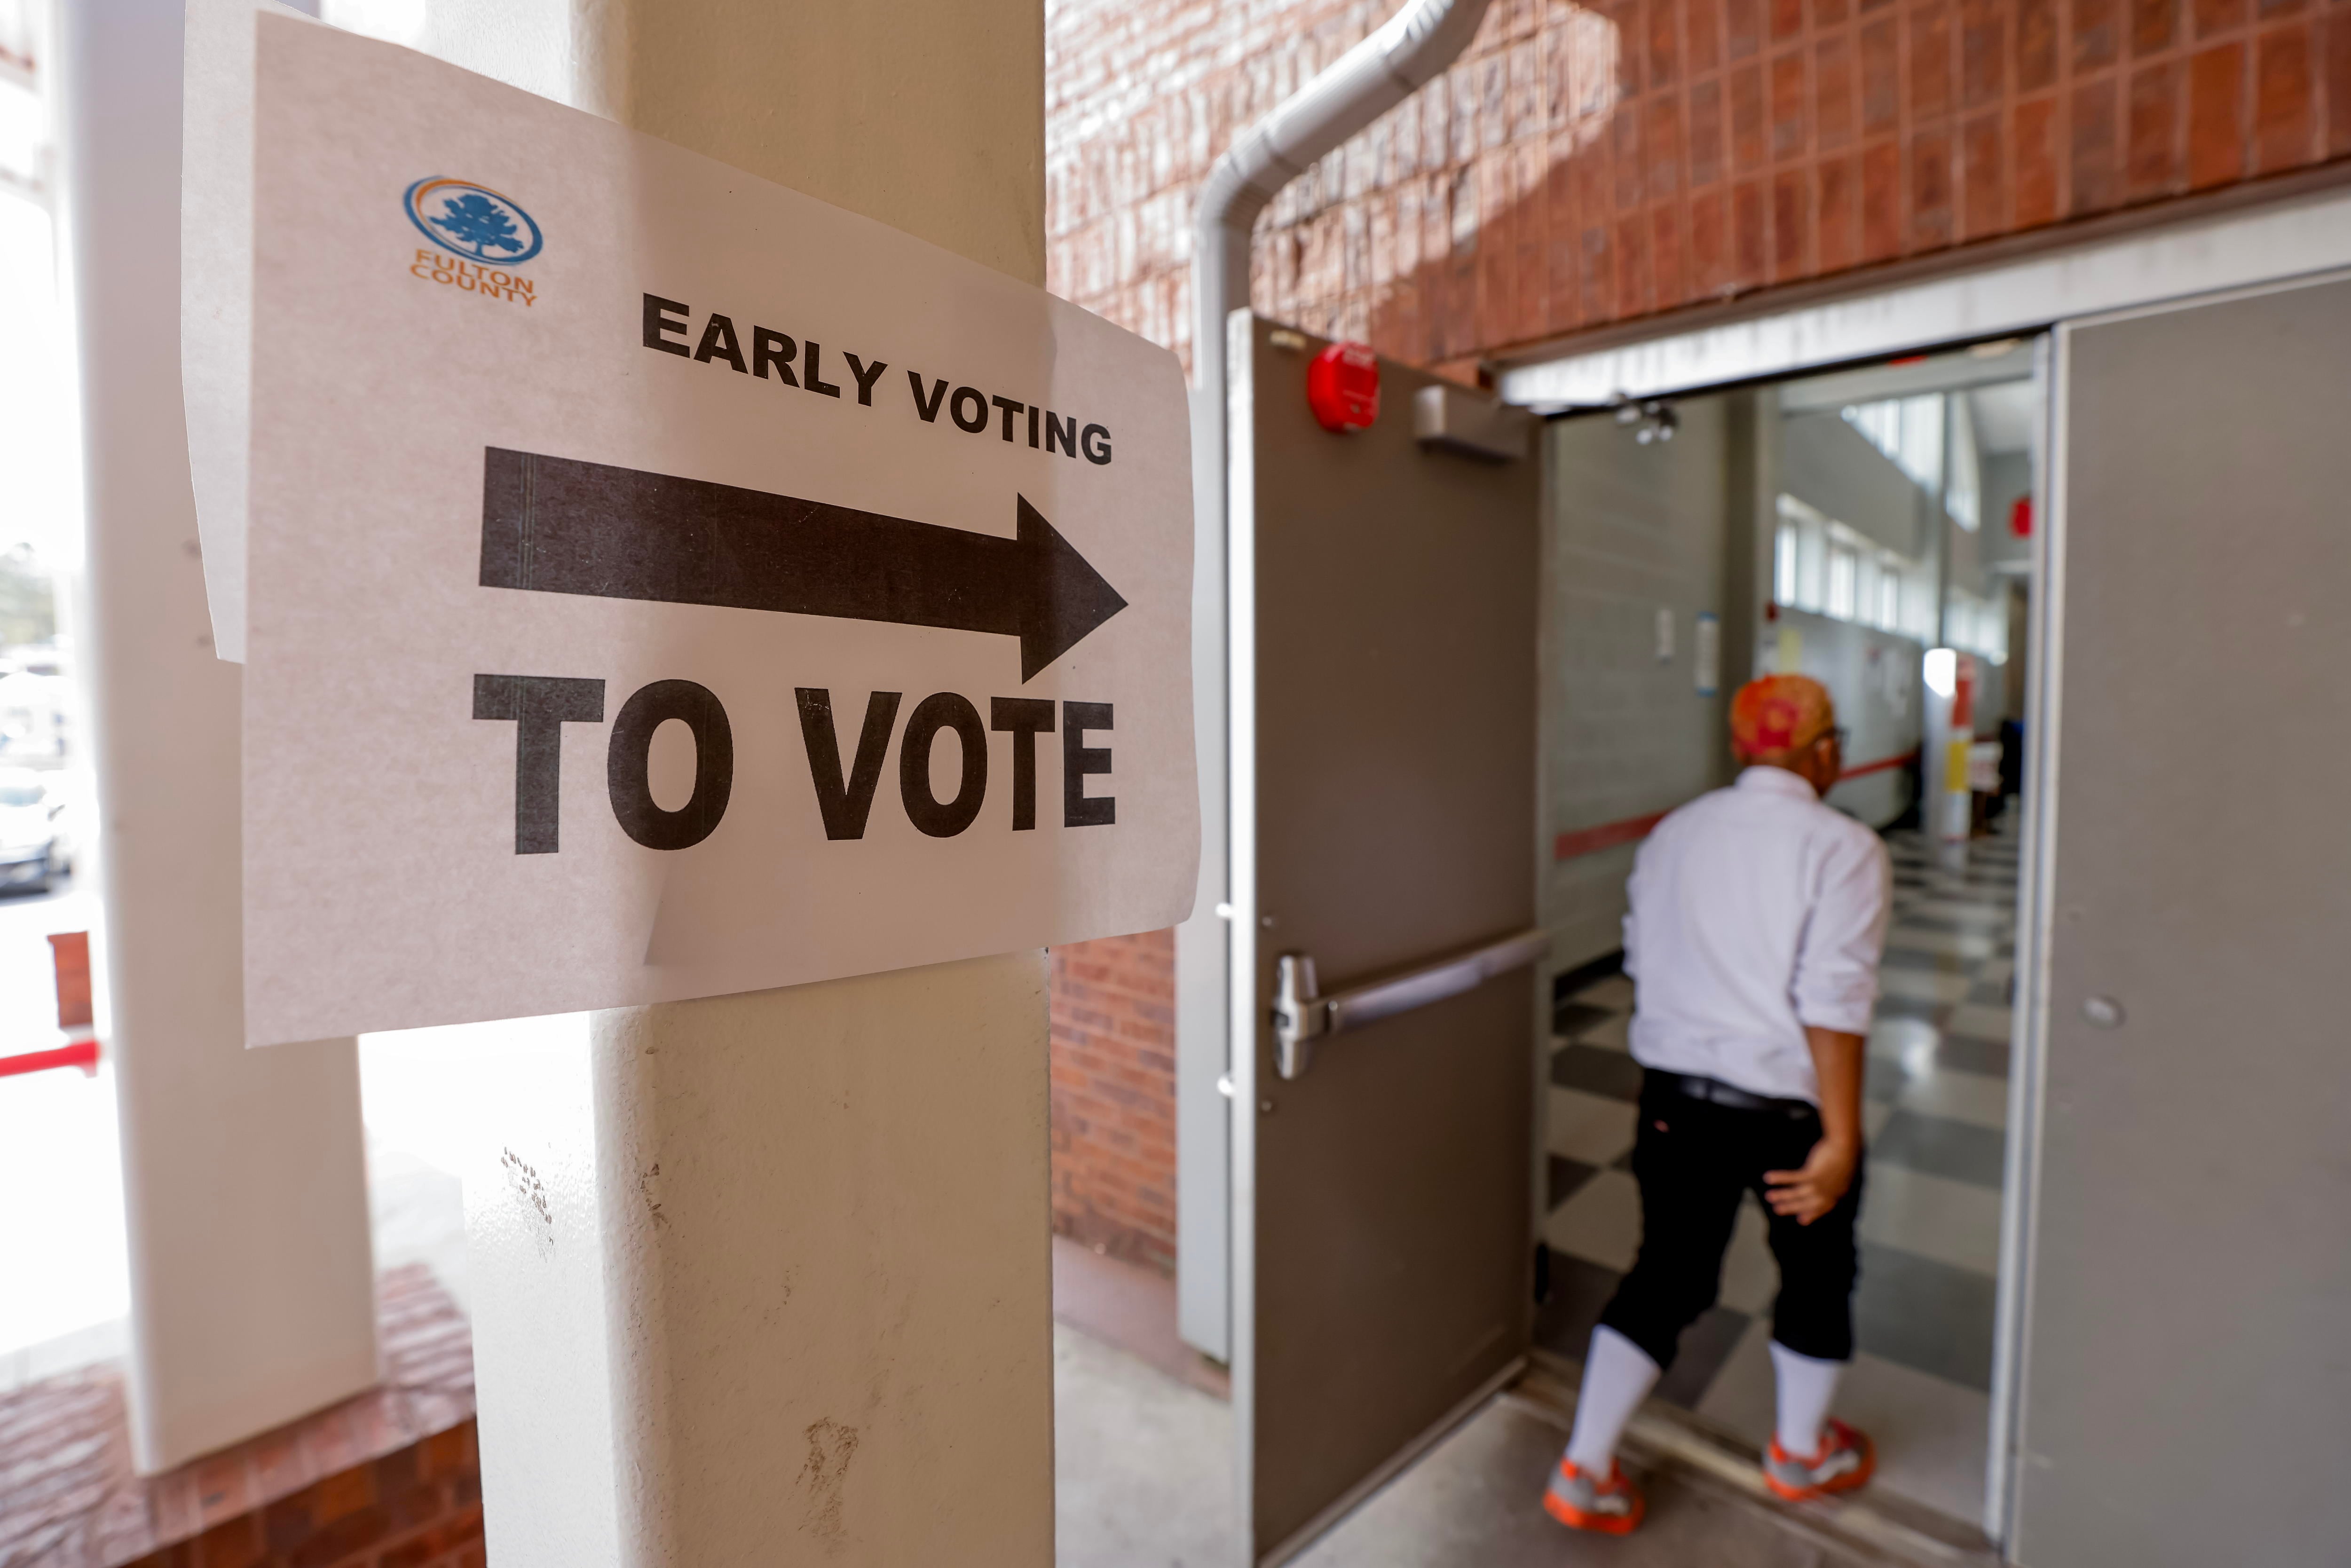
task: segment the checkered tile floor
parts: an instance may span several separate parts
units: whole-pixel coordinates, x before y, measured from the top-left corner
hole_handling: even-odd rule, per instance
[[[1960,869],[1938,865],[1933,846],[1912,832],[1887,835],[1896,880],[1895,906],[1869,1050],[1865,1119],[1871,1161],[1860,1222],[1863,1260],[1855,1306],[1858,1354],[1839,1397],[1838,1412],[1871,1432],[1880,1448],[1880,1483],[1970,1523],[1981,1514],[2006,1113],[2017,852],[2012,835],[1974,841]],[[1537,1323],[1538,1344],[1580,1360],[1595,1320],[1639,1244],[1637,1189],[1628,1168],[1640,1069],[1626,1052],[1633,983],[1613,976],[1558,1001],[1549,1110],[1549,1241],[1553,1254],[1552,1295]],[[1773,1404],[1767,1338],[1776,1277],[1759,1204],[1746,1203],[1725,1262],[1719,1303],[1689,1329],[1656,1396],[1723,1423],[1760,1444],[1769,1435]]]

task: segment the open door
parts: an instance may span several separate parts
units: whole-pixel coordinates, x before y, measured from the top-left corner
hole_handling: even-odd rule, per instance
[[[1531,1329],[1540,934],[1534,932],[1539,461],[1532,419],[1403,366],[1382,361],[1379,415],[1368,429],[1336,434],[1319,426],[1306,399],[1309,367],[1326,342],[1235,312],[1230,359],[1234,975],[1234,1393],[1245,1539],[1253,1563],[1284,1560],[1510,1376],[1522,1362]]]
[[[2043,961],[2027,1009],[2042,1031],[2041,1134],[2025,1253],[2010,1553],[2028,1568],[2351,1563],[2351,1495],[2342,1470],[2351,1442],[2351,1160],[2346,1157],[2351,1081],[2340,1003],[2351,925],[2351,835],[2344,829],[2351,733],[2344,719],[2351,649],[2351,447],[2341,428],[2351,341],[2351,282],[2335,279],[2084,323],[2060,331],[2054,516],[2034,763],[2039,812],[2032,895]]]

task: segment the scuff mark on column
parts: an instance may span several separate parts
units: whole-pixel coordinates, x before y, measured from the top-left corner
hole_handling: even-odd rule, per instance
[[[844,1517],[844,1490],[846,1477],[860,1438],[859,1428],[823,1417],[805,1428],[810,1450],[799,1478],[809,1488],[808,1528],[831,1552],[847,1544],[848,1531]]]

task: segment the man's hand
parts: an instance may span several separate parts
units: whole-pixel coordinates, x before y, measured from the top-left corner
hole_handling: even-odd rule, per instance
[[[1818,1080],[1820,1113],[1824,1135],[1813,1145],[1802,1169],[1766,1172],[1767,1200],[1773,1212],[1808,1225],[1831,1210],[1851,1186],[1862,1146],[1861,1113],[1865,1044],[1865,1036],[1808,1025],[1805,1031]]]
[[[1802,1169],[1765,1172],[1769,1205],[1776,1214],[1792,1218],[1807,1226],[1832,1209],[1850,1187],[1859,1154],[1858,1145],[1825,1136],[1813,1145]]]

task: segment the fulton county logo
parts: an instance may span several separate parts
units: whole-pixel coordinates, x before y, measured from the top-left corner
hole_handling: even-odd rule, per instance
[[[447,177],[428,177],[410,185],[403,200],[410,220],[428,237],[471,261],[511,267],[528,260],[540,251],[543,238],[534,219],[511,199],[480,185]]]
[[[511,269],[538,255],[544,239],[536,221],[512,199],[483,186],[458,179],[436,176],[416,181],[404,193],[403,207],[413,225],[434,242],[433,249],[417,248],[410,271],[418,278],[494,299],[529,306],[536,303],[534,282]]]

